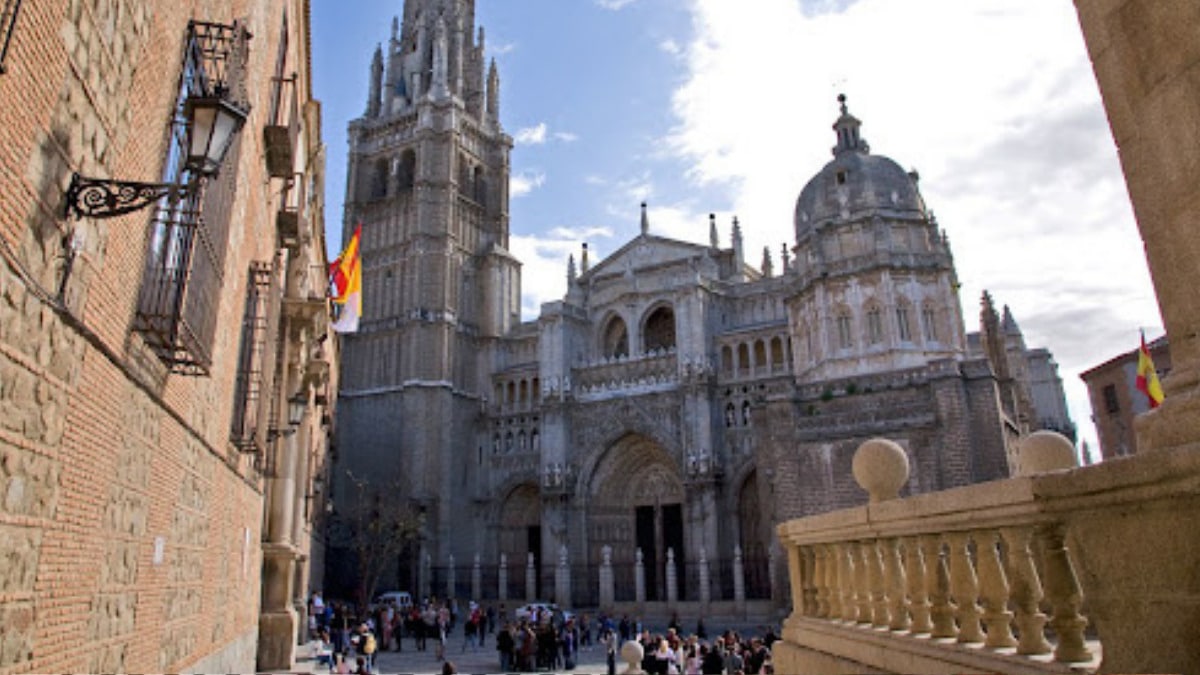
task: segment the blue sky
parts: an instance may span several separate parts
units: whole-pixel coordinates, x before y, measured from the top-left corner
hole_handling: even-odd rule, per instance
[[[747,261],[757,264],[768,245],[778,269],[780,244],[792,244],[793,203],[803,186],[830,158],[837,94],[844,91],[872,149],[920,172],[922,193],[950,238],[962,287],[960,297],[969,330],[977,330],[980,293],[987,288],[1000,304],[1009,304],[1030,345],[1048,347],[1056,355],[1076,424],[1087,438],[1095,439],[1080,372],[1136,346],[1139,327],[1151,337],[1161,334],[1161,322],[1111,137],[1071,0],[477,0],[477,17],[501,72],[501,122],[513,138],[512,250],[523,262],[524,316],[533,319],[540,304],[565,292],[566,257],[588,241],[596,261],[638,233],[638,202],[648,200],[653,233],[706,243],[708,213],[717,212],[723,246],[728,244],[730,219],[738,214],[747,237]],[[375,46],[389,37],[392,16],[402,13],[403,0],[313,1],[315,95],[324,103],[324,139],[328,146],[327,220],[332,246],[340,241],[347,123],[365,110],[368,66]]]

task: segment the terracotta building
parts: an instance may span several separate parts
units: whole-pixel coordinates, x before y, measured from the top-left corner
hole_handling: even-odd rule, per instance
[[[311,480],[323,465],[332,363],[323,280],[322,161],[318,106],[311,98],[307,1],[298,0],[7,2],[0,7],[0,359],[0,672],[241,672],[290,666],[309,553],[310,513],[320,505]]]
[[[1150,410],[1148,399],[1145,394],[1137,390],[1136,383],[1139,350],[1135,349],[1111,359],[1080,374],[1087,387],[1102,458],[1106,459],[1134,454],[1138,449],[1134,423],[1135,417]],[[1152,341],[1147,344],[1160,379],[1164,379],[1171,369],[1170,349],[1165,336]]]

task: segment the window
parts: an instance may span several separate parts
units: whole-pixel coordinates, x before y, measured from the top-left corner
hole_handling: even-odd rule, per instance
[[[397,184],[401,192],[411,191],[415,184],[416,166],[416,156],[413,150],[409,149],[402,152],[398,165],[396,175]]]
[[[926,342],[938,342],[938,335],[936,323],[936,313],[932,307],[924,307],[922,311],[922,322],[924,331],[924,335]]]
[[[1103,395],[1106,413],[1115,414],[1120,411],[1120,407],[1115,385],[1110,384],[1103,387]]]
[[[271,263],[255,262],[250,267],[246,303],[244,311],[235,388],[231,435],[231,442],[239,449],[245,451],[261,451],[266,438],[266,425],[270,417],[270,406],[274,375],[274,341],[269,335],[271,326],[276,325],[278,303],[272,299],[280,297],[279,288],[273,282],[274,276]]]
[[[911,342],[911,328],[909,323],[908,308],[904,306],[901,306],[896,308],[896,315],[899,337],[902,342]]]
[[[155,206],[148,254],[133,329],[173,372],[206,376],[211,365],[211,349],[215,334],[219,295],[224,275],[224,261],[233,199],[236,189],[240,135],[231,145],[230,158],[220,175],[195,189],[165,195]],[[226,97],[236,101],[245,101],[243,84],[248,34],[238,23],[230,26],[191,21],[169,130],[168,153],[160,183],[191,184],[200,180],[186,165],[188,130],[185,103],[191,97]]]
[[[624,357],[629,355],[628,334],[624,321],[618,317],[613,317],[609,322],[605,330],[603,340],[603,353],[606,358]]]
[[[653,311],[646,321],[644,331],[644,352],[665,351],[675,348],[676,342],[674,313],[670,307],[661,307]]]
[[[3,41],[0,45],[0,74],[6,73],[5,61],[22,2],[22,0],[4,0],[2,10],[0,10],[0,32],[3,36]]]
[[[847,172],[843,170],[836,173],[836,181],[838,185],[844,185],[847,181]]]
[[[867,323],[867,339],[870,344],[878,344],[882,341],[883,333],[882,328],[881,313],[878,307],[873,307],[868,310],[866,315]]]
[[[837,334],[839,347],[842,349],[849,349],[853,347],[852,323],[851,318],[848,312],[843,312],[836,317]]]

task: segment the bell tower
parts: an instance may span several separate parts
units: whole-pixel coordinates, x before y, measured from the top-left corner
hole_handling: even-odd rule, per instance
[[[451,528],[451,518],[464,516],[471,503],[466,480],[477,456],[479,412],[486,396],[496,340],[519,321],[520,265],[508,251],[511,137],[504,132],[499,120],[499,77],[494,63],[485,63],[484,31],[475,29],[475,0],[406,0],[402,18],[393,19],[390,38],[378,47],[367,71],[370,84],[364,115],[349,124],[349,150],[344,232],[362,225],[363,315],[358,333],[345,336],[339,406],[339,479],[345,480],[346,470],[380,484],[394,484],[427,515],[425,540],[434,561],[449,554],[464,556],[469,542],[456,541],[470,528]]]

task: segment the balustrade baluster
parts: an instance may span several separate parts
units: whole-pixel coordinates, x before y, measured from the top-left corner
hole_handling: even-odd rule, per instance
[[[1010,596],[1015,610],[1015,621],[1018,633],[1017,654],[1049,654],[1053,648],[1045,638],[1044,629],[1047,618],[1038,608],[1043,596],[1042,587],[1030,547],[1033,534],[1031,528],[1002,528],[1001,533],[1007,548],[1007,568],[1011,578]]]
[[[947,535],[949,554],[951,592],[957,606],[955,614],[959,627],[958,641],[964,643],[983,642],[985,637],[982,631],[980,620],[982,611],[977,602],[979,594],[978,581],[968,550],[970,538],[968,533],[956,532]]]
[[[864,551],[868,566],[872,605],[871,624],[876,627],[887,627],[890,622],[889,602],[886,583],[885,570],[881,553],[879,540],[864,543]]]
[[[870,566],[867,559],[867,543],[859,541],[852,544],[852,549],[856,564],[855,585],[855,622],[860,623],[871,623],[872,608],[871,603],[871,597]]]
[[[829,613],[827,618],[834,620],[840,619],[843,613],[842,598],[842,553],[840,544],[830,544],[826,546],[827,568],[827,577],[829,581]]]
[[[975,532],[976,554],[983,610],[983,621],[986,627],[986,647],[995,649],[1014,646],[1018,643],[1013,635],[1011,625],[1014,614],[1007,609],[1010,592],[1009,583],[1001,564],[997,547],[997,535],[995,531]]]
[[[1054,610],[1050,623],[1058,639],[1054,654],[1055,660],[1062,662],[1091,661],[1092,655],[1086,646],[1084,635],[1087,619],[1078,613],[1082,602],[1082,593],[1075,571],[1064,542],[1065,536],[1061,525],[1052,525],[1039,530],[1043,550],[1046,581],[1045,586],[1046,596]]]
[[[942,543],[939,535],[922,535],[920,539],[926,566],[926,588],[931,600],[931,617],[932,623],[931,638],[957,637],[958,630],[954,620],[954,608],[950,601],[950,577],[945,556],[942,549]]]
[[[841,590],[841,603],[842,609],[841,618],[854,623],[857,619],[857,611],[855,603],[856,595],[856,581],[855,544],[851,542],[846,542],[840,545],[841,551],[841,572],[840,576]]]
[[[908,608],[912,618],[910,629],[913,634],[929,634],[933,629],[930,610],[931,606],[929,600],[930,595],[925,557],[920,545],[920,540],[915,536],[905,538],[903,542],[905,550],[905,570],[907,581]]]
[[[830,578],[828,565],[829,561],[828,547],[823,545],[813,546],[814,556],[814,576],[817,588],[816,599],[816,618],[830,618]]]
[[[897,631],[908,629],[911,624],[906,606],[906,582],[905,573],[900,554],[900,540],[896,538],[891,538],[881,542],[882,550],[884,556],[887,596],[890,618],[888,625],[889,629]]]
[[[817,612],[817,605],[816,596],[819,583],[815,576],[815,547],[804,547],[799,550],[801,570],[801,574],[803,581],[803,594],[802,615],[807,616],[815,616]]]

